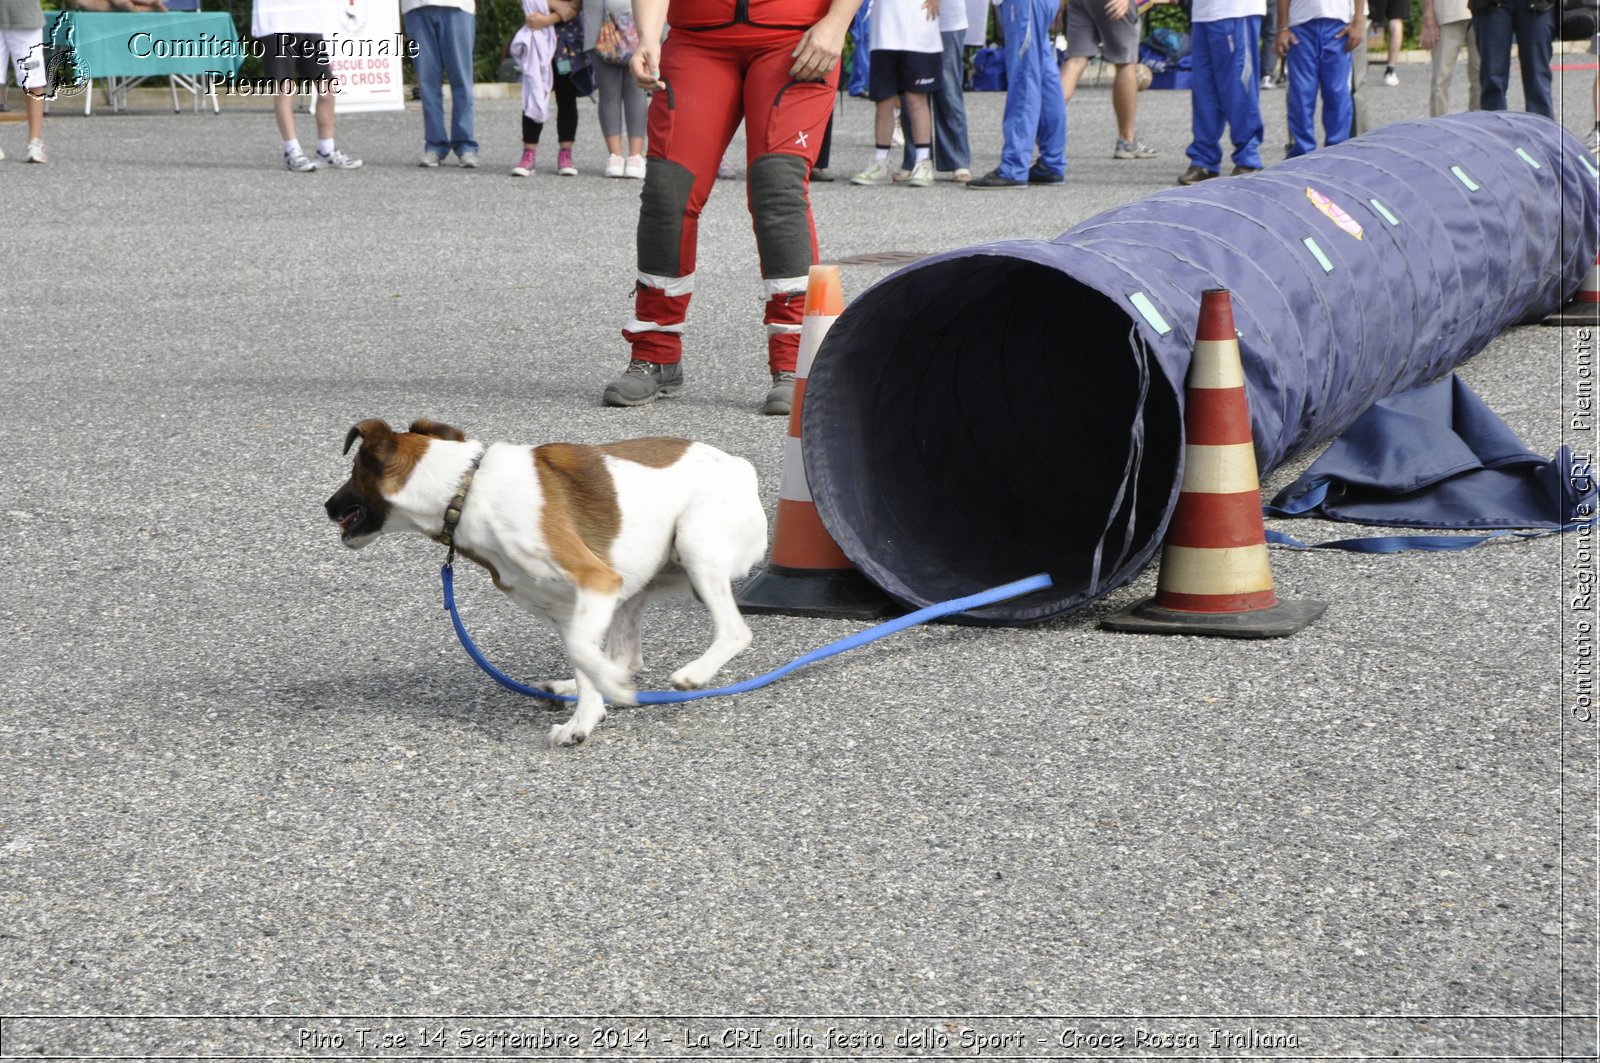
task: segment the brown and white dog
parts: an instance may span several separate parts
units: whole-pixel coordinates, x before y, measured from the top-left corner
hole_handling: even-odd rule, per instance
[[[573,717],[550,731],[551,745],[581,743],[605,715],[604,701],[634,704],[632,676],[641,665],[640,613],[650,595],[691,589],[710,611],[715,635],[706,653],[669,676],[676,689],[702,688],[728,661],[747,647],[752,637],[735,604],[730,580],[745,575],[766,552],[767,522],[751,463],[706,445],[676,438],[646,438],[595,446],[559,443],[530,446],[470,441],[454,427],[421,419],[399,434],[377,419],[362,421],[346,434],[345,453],[360,439],[351,477],[324,505],[347,547],[360,549],[385,532],[408,531],[447,541],[446,510],[460,508],[452,539],[458,551],[488,570],[496,585],[522,607],[551,621],[562,639],[576,679],[545,684],[554,693],[578,693]]]

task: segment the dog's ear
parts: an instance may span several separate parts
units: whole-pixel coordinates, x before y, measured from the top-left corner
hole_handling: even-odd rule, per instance
[[[386,422],[380,419],[367,419],[353,426],[347,434],[343,452],[347,454],[358,438],[362,441],[363,452],[371,454],[379,461],[385,460],[394,449],[395,435]]]
[[[462,431],[450,425],[427,419],[419,419],[412,422],[408,430],[413,433],[449,441],[462,442],[466,441],[466,436]]]

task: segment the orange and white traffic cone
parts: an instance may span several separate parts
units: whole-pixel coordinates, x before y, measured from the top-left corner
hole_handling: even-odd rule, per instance
[[[1109,630],[1258,638],[1292,635],[1320,617],[1327,607],[1325,602],[1281,602],[1275,594],[1268,554],[1244,378],[1229,294],[1224,288],[1203,292],[1194,354],[1186,383],[1185,463],[1180,493],[1165,538],[1157,594],[1102,621]]]
[[[831,326],[844,310],[838,266],[814,265],[810,267],[800,338],[794,394],[786,442],[772,548],[766,568],[741,590],[736,601],[743,612],[864,620],[881,619],[900,611],[893,601],[863,576],[838,545],[822,523],[808,486],[801,446],[801,421],[807,376],[816,353]]]
[[[1600,326],[1600,254],[1597,254],[1596,260],[1587,273],[1573,299],[1562,308],[1543,321],[1548,325]]]

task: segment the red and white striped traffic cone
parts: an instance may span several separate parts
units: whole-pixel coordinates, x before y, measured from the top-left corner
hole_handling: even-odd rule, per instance
[[[1186,384],[1185,463],[1181,488],[1164,544],[1157,594],[1104,620],[1102,625],[1113,630],[1258,638],[1291,635],[1320,617],[1327,607],[1323,602],[1281,602],[1275,594],[1267,548],[1245,383],[1228,290],[1214,289],[1202,293],[1195,348]]]
[[[785,447],[773,541],[768,566],[741,590],[736,601],[744,612],[865,620],[881,619],[900,611],[894,602],[860,573],[823,525],[810,491],[802,456],[801,421],[806,382],[812,362],[831,325],[844,311],[838,266],[812,265],[809,270],[804,315],[801,328],[794,395]]]
[[[1596,261],[1587,272],[1572,300],[1559,310],[1545,319],[1543,324],[1600,327],[1600,254],[1596,254]]]

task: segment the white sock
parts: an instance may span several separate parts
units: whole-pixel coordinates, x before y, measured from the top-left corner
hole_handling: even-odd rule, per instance
[[[890,153],[890,147],[877,146],[875,149],[875,161],[886,161]]]
[[[317,149],[318,153],[324,156],[328,156],[332,154],[335,148],[335,140],[331,138],[325,139],[319,138],[317,142]]]
[[[920,163],[927,160],[931,157],[931,147],[918,146],[914,148],[915,162]]]
[[[291,138],[283,141],[285,155],[291,157],[301,152],[301,147],[297,138]]]

